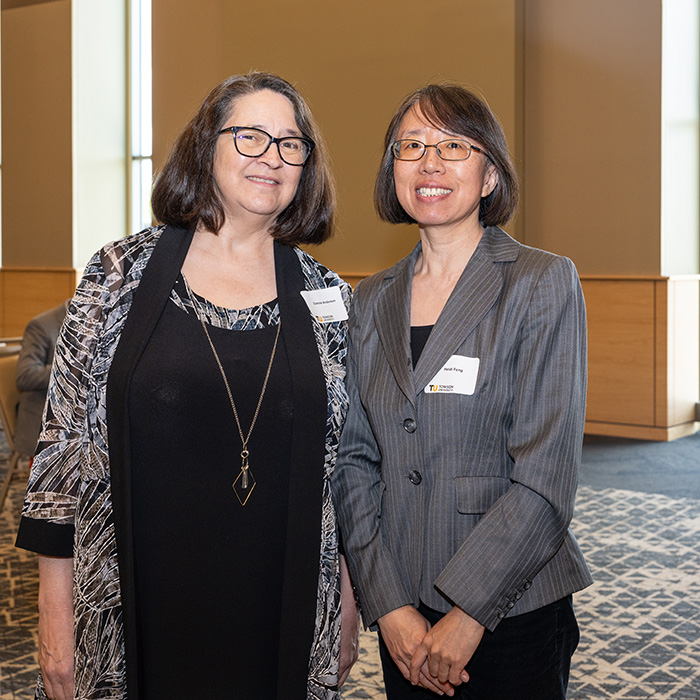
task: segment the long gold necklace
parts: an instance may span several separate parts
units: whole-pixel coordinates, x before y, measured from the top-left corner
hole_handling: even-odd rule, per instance
[[[193,306],[195,313],[203,328],[222,377],[234,416],[242,444],[241,459],[241,470],[232,485],[233,490],[242,506],[245,506],[256,484],[253,474],[249,466],[249,456],[248,443],[254,428],[266,390],[277,347],[281,326],[281,317],[279,320],[273,348],[261,391],[250,427],[246,436],[244,436],[237,410],[227,377],[204,320],[204,314],[183,273],[183,278],[188,296]]]

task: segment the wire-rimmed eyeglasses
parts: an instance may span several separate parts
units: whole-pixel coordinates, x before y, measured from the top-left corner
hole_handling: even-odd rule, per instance
[[[421,159],[428,148],[434,147],[439,158],[448,161],[459,161],[468,159],[473,151],[480,153],[489,158],[488,154],[482,149],[462,139],[446,139],[434,144],[426,144],[416,139],[401,139],[394,142],[391,148],[394,159],[405,161],[416,161]]]
[[[286,137],[276,138],[261,129],[250,127],[231,126],[220,130],[218,134],[231,133],[238,153],[246,157],[258,157],[263,155],[273,143],[277,145],[279,156],[285,163],[295,166],[304,166],[316,145],[312,140],[305,137]]]

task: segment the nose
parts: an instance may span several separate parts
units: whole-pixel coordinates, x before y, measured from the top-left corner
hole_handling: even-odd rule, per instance
[[[284,166],[284,162],[281,158],[279,142],[275,142],[271,141],[268,146],[268,147],[264,153],[258,157],[258,160],[266,162],[269,166],[275,168]]]
[[[425,151],[421,159],[420,158],[421,170],[428,172],[434,172],[443,168],[444,167],[442,159],[438,155],[437,145],[426,145]]]

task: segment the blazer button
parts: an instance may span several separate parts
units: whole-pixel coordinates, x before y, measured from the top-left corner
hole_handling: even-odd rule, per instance
[[[415,470],[411,470],[408,475],[409,480],[415,485],[419,485],[422,481],[422,476],[419,471]]]
[[[415,432],[416,428],[416,422],[413,418],[408,418],[403,421],[403,428],[407,431],[405,432],[411,433]]]

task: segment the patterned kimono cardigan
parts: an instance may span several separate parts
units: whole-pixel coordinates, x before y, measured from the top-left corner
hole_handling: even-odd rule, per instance
[[[117,493],[116,453],[112,425],[108,431],[107,381],[110,368],[137,289],[144,278],[144,292],[140,303],[165,306],[193,233],[167,227],[156,227],[108,245],[91,259],[69,308],[57,347],[40,441],[29,480],[17,545],[48,555],[73,556],[76,651],[76,699],[124,699],[129,678],[129,700],[136,698],[130,668],[128,607],[133,606],[133,583],[122,580],[129,567],[129,555],[119,551],[122,542],[118,514],[124,496]],[[340,630],[337,530],[329,484],[336,457],[338,438],[348,403],[345,388],[346,322],[323,323],[308,312],[301,299],[300,289],[315,290],[338,285],[347,308],[350,294],[349,286],[303,251],[275,243],[275,259],[281,315],[288,309],[285,331],[291,334],[286,343],[293,354],[299,337],[296,326],[312,327],[313,333],[306,331],[313,352],[314,339],[326,387],[327,411],[323,412],[316,469],[320,481],[316,504],[302,496],[297,513],[290,498],[289,530],[297,528],[296,522],[313,519],[294,541],[288,535],[286,560],[293,577],[307,558],[305,584],[293,580],[293,591],[283,598],[283,611],[289,611],[290,620],[282,619],[282,657],[293,657],[302,641],[303,660],[300,696],[327,700],[337,698],[337,664]],[[158,299],[145,290],[158,257],[167,274]],[[298,439],[297,461],[309,462],[309,445]],[[145,275],[144,271],[154,251],[161,251]],[[298,591],[310,588],[312,596],[303,601]],[[36,698],[46,698],[41,677]],[[129,344],[146,343],[146,339],[129,337]],[[320,546],[308,555],[309,541]],[[309,365],[308,354],[296,364]],[[308,623],[300,611],[310,612]]]

